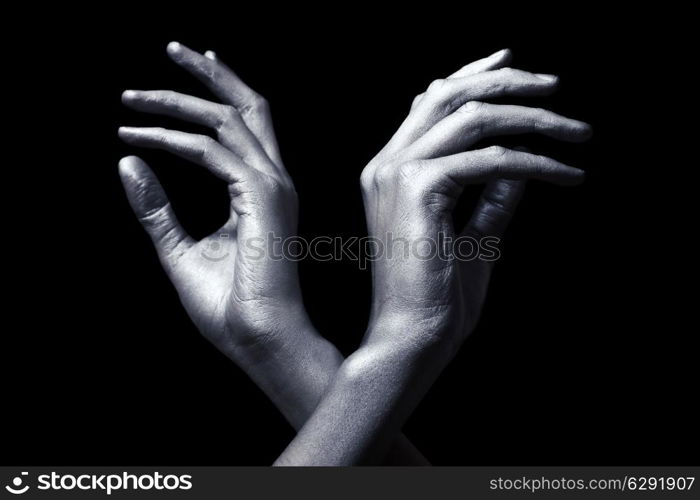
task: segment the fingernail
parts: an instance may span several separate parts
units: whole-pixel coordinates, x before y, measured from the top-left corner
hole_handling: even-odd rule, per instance
[[[133,127],[120,126],[118,130],[118,135],[121,136],[127,135],[134,132],[137,129]]]
[[[509,48],[505,48],[501,50],[500,50],[495,53],[494,53],[492,57],[497,58],[499,58],[510,54],[510,52],[511,52]]]
[[[590,139],[593,135],[593,127],[589,124],[584,122],[584,130],[583,134],[586,139]]]
[[[559,80],[558,76],[550,74],[542,74],[538,73],[535,75],[539,78],[548,82],[554,82]]]
[[[215,60],[216,59],[216,55],[214,51],[209,50],[204,53],[204,55],[205,57],[211,59],[211,60]]]
[[[178,53],[181,49],[181,44],[175,41],[171,41],[167,46],[167,51],[172,54]]]
[[[132,168],[132,167],[136,165],[139,159],[135,156],[127,156],[120,159],[119,163],[119,167],[125,171]]]
[[[137,92],[133,90],[126,90],[121,94],[122,101],[133,99],[137,96]]]

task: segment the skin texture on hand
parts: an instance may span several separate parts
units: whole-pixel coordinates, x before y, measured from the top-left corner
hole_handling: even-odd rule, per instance
[[[125,142],[137,146],[160,149],[187,159],[207,169],[228,184],[231,208],[229,219],[219,230],[199,241],[193,240],[180,225],[164,191],[151,169],[138,157],[127,157],[120,162],[119,172],[130,203],[139,220],[152,239],[160,260],[190,318],[204,336],[241,367],[272,400],[297,430],[311,414],[343,360],[337,349],[316,332],[304,309],[295,261],[287,259],[274,259],[251,248],[250,243],[267,242],[268,234],[283,239],[296,234],[298,205],[296,192],[281,159],[267,102],[247,86],[211,52],[201,55],[178,43],[170,43],[167,51],[171,59],[203,82],[223,103],[217,103],[171,91],[125,91],[122,96],[124,104],[137,111],[169,116],[209,127],[216,133],[216,140],[206,136],[159,128],[120,128],[119,135]],[[426,464],[425,458],[404,438],[399,436],[391,454],[393,463]]]
[[[583,172],[546,157],[495,146],[482,149],[473,149],[481,139],[530,132],[572,142],[584,141],[592,134],[589,125],[540,109],[518,106],[489,104],[482,101],[493,97],[546,95],[556,90],[557,77],[506,68],[511,53],[505,50],[466,66],[446,79],[433,82],[425,93],[416,97],[408,117],[384,149],[363,170],[361,181],[369,234],[386,242],[389,232],[394,239],[439,242],[441,237],[457,238],[451,213],[466,184],[486,183],[481,199],[461,236],[501,236],[524,190],[524,179],[534,178],[562,185],[574,185],[583,181]],[[345,361],[319,407],[278,460],[277,465],[347,465],[380,460],[391,439],[479,320],[493,263],[478,259],[467,261],[455,259],[419,258],[412,252],[396,252],[389,258],[386,254],[373,262],[373,299],[370,323],[361,347]]]

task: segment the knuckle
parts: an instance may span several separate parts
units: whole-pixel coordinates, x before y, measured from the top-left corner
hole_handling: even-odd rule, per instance
[[[205,135],[201,135],[198,139],[203,149],[211,149],[215,143],[216,141],[210,137]]]
[[[485,76],[487,85],[492,94],[501,94],[507,92],[513,81],[511,68],[502,68],[494,71],[494,76]]]
[[[409,161],[399,165],[396,169],[397,178],[400,182],[405,183],[415,183],[416,178],[420,174],[421,170],[421,164],[417,161]]]
[[[444,86],[445,84],[445,79],[437,79],[433,81],[429,84],[429,85],[426,92],[432,94],[439,92]]]
[[[268,176],[263,175],[260,180],[263,188],[262,190],[268,195],[275,197],[281,194],[286,191],[285,187],[275,178]]]
[[[207,58],[203,58],[200,62],[199,67],[199,71],[208,82],[213,83],[219,80],[220,73],[218,64],[214,61]]]
[[[464,116],[464,120],[469,127],[472,135],[478,138],[483,137],[488,124],[487,116],[486,114],[487,106],[485,103],[478,101],[470,101],[458,108],[458,111]]]
[[[385,164],[378,167],[372,177],[372,182],[375,188],[382,188],[393,183],[394,179],[394,174],[395,170],[391,164]]]
[[[256,103],[259,108],[265,108],[269,107],[269,103],[267,99],[261,95],[257,95],[256,99]]]
[[[210,159],[214,149],[216,144],[217,144],[215,140],[208,136],[202,135],[196,139],[198,146],[198,151],[202,159]]]
[[[395,159],[378,165],[374,170],[366,168],[361,175],[361,183],[364,190],[373,189],[384,190],[388,188],[392,189],[397,188],[405,191],[421,184],[422,174],[423,170],[421,160],[414,160],[402,161],[398,159]]]
[[[506,156],[509,150],[501,146],[496,145],[485,148],[485,153],[490,157],[494,159],[499,159]]]
[[[526,117],[526,121],[537,131],[550,129],[553,126],[551,113],[547,110],[543,108],[539,107],[534,107],[536,108],[531,108],[529,116]]]
[[[227,105],[223,107],[223,114],[226,119],[238,119],[239,115],[239,114],[238,110],[233,106]]]
[[[373,177],[374,177],[372,169],[366,168],[361,172],[360,179],[360,185],[362,190],[368,191],[372,188],[373,184]]]
[[[167,104],[172,100],[172,91],[164,90],[159,91],[147,91],[142,94],[145,98],[146,101],[153,102],[161,102]]]
[[[137,218],[144,227],[154,229],[163,226],[168,220],[169,203],[155,207],[150,207],[144,212],[139,214]]]
[[[497,78],[488,83],[488,92],[494,96],[498,96],[507,93],[510,88],[510,83],[507,79]]]
[[[223,106],[219,115],[219,120],[217,126],[218,131],[230,125],[239,119],[239,112],[235,107],[226,105]]]
[[[479,116],[483,113],[485,106],[484,102],[476,101],[469,101],[460,107],[458,110],[459,111],[466,114]]]
[[[263,113],[269,109],[269,104],[267,100],[259,94],[255,94],[251,100],[247,108],[250,112],[259,113]]]
[[[283,180],[276,177],[260,174],[251,170],[249,173],[249,179],[255,187],[250,194],[251,202],[261,206],[273,207],[279,205],[284,207],[297,206],[298,200],[296,191],[291,183],[284,182]]]
[[[183,110],[182,102],[178,97],[177,93],[173,91],[163,91],[160,97],[161,102],[167,107],[177,112],[179,112]]]
[[[164,144],[168,142],[168,135],[166,129],[161,127],[155,127],[152,129],[153,135],[156,141],[162,144]]]
[[[426,180],[425,170],[419,160],[414,160],[401,164],[396,170],[395,183],[401,191],[407,194],[411,199],[423,199],[426,192]]]
[[[532,159],[530,164],[534,166],[535,170],[539,173],[545,175],[549,173],[552,173],[556,170],[552,164],[551,159],[543,155],[533,155]]]
[[[422,99],[424,96],[424,94],[422,93],[418,95],[414,97],[414,98],[412,101],[411,107],[415,107]]]
[[[530,110],[530,119],[532,120],[545,122],[549,121],[550,113],[545,109],[541,107],[531,107]]]
[[[515,69],[510,67],[505,67],[497,70],[496,71],[500,77],[509,78],[515,77],[518,73],[518,70]]]

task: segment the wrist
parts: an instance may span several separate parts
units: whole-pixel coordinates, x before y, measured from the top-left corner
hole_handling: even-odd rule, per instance
[[[251,314],[243,312],[237,312],[224,326],[225,345],[219,347],[228,357],[238,364],[268,359],[275,359],[284,353],[294,349],[296,345],[313,337],[319,336],[309,319],[303,306],[291,305],[287,304],[276,307],[260,307]]]
[[[385,303],[382,308],[376,308],[365,337],[369,344],[390,344],[403,356],[409,358],[429,358],[447,356],[452,349],[456,335],[455,326],[462,323],[455,316],[456,312],[449,306],[435,306],[428,308],[418,307],[414,304],[397,305]]]
[[[285,321],[275,323],[251,333],[245,342],[239,341],[222,350],[229,358],[233,360],[276,405],[294,428],[299,429],[312,413],[343,360],[342,356],[333,345],[319,334],[304,312],[303,318],[290,313]]]

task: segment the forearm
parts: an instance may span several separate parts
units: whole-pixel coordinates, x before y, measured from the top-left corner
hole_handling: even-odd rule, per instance
[[[382,346],[366,346],[359,349],[345,361],[338,371],[322,400],[296,437],[278,459],[274,465],[316,465],[339,466],[378,462],[391,449],[392,442],[401,427],[427,390],[437,375],[436,364],[428,360],[423,353],[401,349],[386,344]]]
[[[297,330],[286,335],[275,336],[275,340],[254,346],[248,346],[244,353],[239,349],[229,355],[251,378],[266,394],[296,430],[300,430],[319,404],[324,394],[335,378],[344,361],[342,354],[307,322],[303,327],[304,331]],[[394,434],[395,438],[387,447],[389,451],[384,462],[393,465],[429,465],[429,463],[404,435]]]
[[[321,337],[309,323],[304,328],[273,335],[267,341],[259,342],[226,354],[241,367],[262,391],[267,395],[288,421],[296,430],[300,429],[312,413],[343,360],[341,353],[329,342]]]

